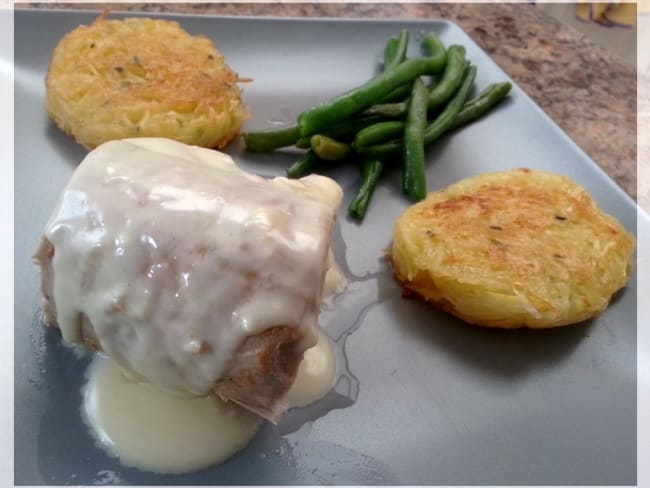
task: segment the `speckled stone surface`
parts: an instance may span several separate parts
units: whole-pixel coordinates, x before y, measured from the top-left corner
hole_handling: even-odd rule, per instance
[[[445,19],[453,21],[466,31],[523,90],[598,164],[632,197],[636,198],[637,185],[636,146],[637,142],[636,71],[607,50],[528,4],[300,4],[292,3],[254,4],[228,3],[206,4],[164,4],[58,4],[54,5],[26,4],[21,6],[57,8],[104,8],[109,6],[115,10],[127,10],[203,14],[303,17],[339,17]]]

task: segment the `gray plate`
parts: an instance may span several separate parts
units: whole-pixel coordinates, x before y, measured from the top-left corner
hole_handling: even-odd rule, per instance
[[[41,327],[38,314],[37,277],[29,258],[56,199],[85,151],[57,130],[43,113],[44,75],[53,46],[68,31],[96,15],[82,12],[16,11],[15,22],[15,480],[17,484],[385,484],[634,484],[636,480],[636,276],[602,316],[581,325],[546,331],[492,331],[468,326],[417,302],[403,300],[381,254],[390,242],[392,222],[408,205],[400,195],[398,174],[389,175],[377,192],[364,224],[360,226],[346,219],[344,206],[335,238],[335,251],[350,277],[350,289],[323,320],[328,332],[345,350],[350,381],[314,407],[293,412],[277,427],[265,426],[249,447],[221,466],[187,476],[159,476],[124,467],[95,446],[80,418],[80,390],[87,358],[80,358],[60,343],[59,333]],[[233,69],[256,80],[245,87],[244,96],[254,115],[246,128],[257,129],[293,120],[302,109],[363,82],[377,70],[385,39],[405,27],[411,31],[411,53],[418,53],[421,35],[433,29],[447,45],[461,42],[478,68],[477,89],[508,78],[460,28],[447,21],[390,21],[261,19],[176,16],[186,30],[213,38]],[[485,119],[439,142],[428,151],[427,185],[434,190],[476,173],[525,166],[564,173],[584,185],[603,208],[635,231],[635,204],[515,85],[510,100]],[[266,175],[282,174],[296,154],[247,155],[238,143],[228,149],[247,170]],[[330,172],[342,185],[348,202],[359,179],[354,167]]]

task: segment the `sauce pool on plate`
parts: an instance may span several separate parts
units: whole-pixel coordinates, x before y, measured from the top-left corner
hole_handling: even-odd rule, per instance
[[[199,470],[221,463],[248,445],[255,435],[262,421],[259,417],[231,402],[225,402],[214,395],[204,396],[190,396],[160,389],[127,377],[115,362],[103,355],[97,355],[88,369],[88,380],[83,390],[83,416],[100,446],[119,459],[123,464],[144,470],[162,473],[184,473]],[[329,338],[320,330],[318,343],[305,352],[296,379],[287,396],[290,407],[302,407],[318,401],[331,389],[336,371],[335,359]]]

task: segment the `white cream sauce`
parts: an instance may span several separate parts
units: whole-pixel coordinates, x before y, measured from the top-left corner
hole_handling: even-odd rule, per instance
[[[142,138],[108,142],[91,152],[77,168],[48,224],[45,235],[54,246],[54,297],[59,325],[66,341],[81,341],[81,313],[88,318],[103,350],[126,370],[157,385],[198,395],[208,393],[224,372],[233,353],[244,338],[278,324],[299,327],[305,332],[305,348],[314,344],[321,299],[324,290],[331,230],[342,196],[341,188],[329,178],[314,175],[298,180],[279,178],[269,180],[241,171],[227,155],[211,150],[189,146],[166,139]]]
[[[233,403],[227,403],[212,395],[198,397],[169,392],[131,378],[111,359],[103,355],[96,355],[87,372],[88,381],[83,389],[83,416],[99,445],[126,465],[157,473],[184,473],[209,467],[221,463],[248,445],[261,425],[260,418]],[[331,388],[336,372],[335,358],[328,337],[319,329],[317,344],[305,351],[296,379],[285,400],[292,407],[303,407],[320,400]]]
[[[346,280],[335,259],[331,250],[330,249],[328,260],[328,267],[326,273],[322,296],[323,300],[327,300],[335,294],[343,289],[346,284]]]
[[[194,471],[220,463],[246,446],[257,432],[260,422],[257,416],[232,403],[226,403],[213,396],[194,397],[170,394],[147,384],[128,379],[114,362],[106,357],[97,355],[88,370],[88,381],[84,389],[84,417],[94,433],[100,445],[126,465],[149,471],[164,473],[180,473]]]
[[[318,401],[330,391],[336,374],[336,365],[335,358],[329,338],[319,329],[319,336],[317,344],[305,351],[302,362],[301,361],[295,381],[288,393],[287,400],[291,407],[303,407]]]

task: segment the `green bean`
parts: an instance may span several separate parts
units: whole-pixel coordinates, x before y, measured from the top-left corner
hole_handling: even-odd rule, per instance
[[[334,161],[344,159],[349,153],[351,149],[349,145],[336,140],[330,137],[320,134],[316,134],[311,137],[311,148],[318,158],[327,161]]]
[[[307,149],[311,148],[311,138],[309,137],[301,137],[296,141],[295,146],[298,148],[303,149]]]
[[[416,79],[413,85],[413,89],[409,104],[406,121],[404,127],[403,158],[403,171],[402,188],[404,193],[412,199],[417,200],[423,199],[426,195],[425,157],[424,152],[424,134],[427,122],[427,103],[428,91],[420,79]]]
[[[354,142],[354,148],[370,146],[384,142],[387,140],[391,140],[402,135],[404,131],[404,123],[401,121],[384,121],[367,127],[361,130],[356,134]]]
[[[402,28],[398,39],[394,38],[388,39],[384,53],[384,72],[394,68],[405,60],[409,38],[408,30]]]
[[[254,152],[270,152],[276,149],[293,145],[302,149],[311,148],[310,137],[299,137],[298,126],[294,124],[280,129],[276,129],[258,132],[250,132],[242,134],[247,150]],[[339,123],[323,129],[322,133],[331,137],[343,139],[353,138],[359,130],[384,120],[384,118],[379,116],[363,116],[345,122]]]
[[[383,168],[383,162],[377,159],[367,159],[363,161],[362,174],[362,182],[358,191],[352,200],[348,208],[348,212],[350,216],[358,220],[363,220],[366,213],[374,191],[380,178]]]
[[[428,100],[428,110],[437,107],[447,102],[460,86],[463,80],[464,70],[466,62],[465,59],[465,48],[458,45],[451,45],[447,51],[447,62],[444,73],[439,83],[437,83],[429,93]]]
[[[474,98],[465,102],[461,110],[448,130],[452,130],[467,124],[484,115],[488,112],[508,95],[512,85],[508,82],[501,82],[490,85]],[[396,139],[403,130],[403,123],[399,121],[390,121],[390,127],[388,121],[368,126],[358,133],[354,144],[356,148],[367,147],[384,142]],[[387,124],[383,131],[373,132],[383,125]],[[371,133],[373,137],[368,137]]]
[[[453,123],[450,128],[450,130],[460,127],[482,116],[488,112],[496,105],[506,97],[510,91],[512,86],[509,82],[496,83],[491,84],[476,97],[465,103],[462,109],[457,115]]]
[[[466,67],[463,82],[461,86],[442,112],[425,128],[424,139],[425,145],[430,144],[443,134],[447,130],[451,127],[456,117],[467,98],[476,75],[476,67],[472,65]],[[367,147],[360,147],[356,150],[361,154],[368,157],[384,158],[391,157],[399,153],[402,149],[402,140],[397,139],[383,144]]]
[[[409,35],[407,30],[401,30],[399,39],[394,36],[388,39],[385,46],[383,67],[385,71],[394,67],[405,60],[408,44],[408,37]],[[382,103],[388,103],[396,101],[400,101],[407,97],[410,93],[410,83],[408,83],[396,88],[385,96],[380,99]]]
[[[377,100],[377,104],[370,107],[364,112],[368,115],[378,115],[390,118],[401,118],[406,115],[407,107],[407,102],[403,100],[410,94],[412,85],[410,84],[403,87],[404,92],[399,94],[400,96],[387,96],[381,99]],[[447,63],[447,53],[442,43],[435,34],[431,33],[423,39],[423,45],[429,57],[436,59],[444,58]]]
[[[269,152],[278,148],[294,145],[300,136],[299,127],[295,124],[281,128],[258,132],[248,132],[242,134],[246,147],[249,151],[258,152]]]
[[[329,126],[318,132],[340,140],[353,139],[357,132],[368,126],[369,126],[384,120],[384,117],[374,116],[361,116]]]
[[[428,57],[436,58],[441,56],[445,56],[445,48],[443,44],[437,36],[432,32],[428,33],[422,41],[423,46],[427,52]]]
[[[428,103],[428,110],[437,107],[445,103],[454,93],[462,83],[465,64],[465,48],[459,45],[451,45],[447,51],[447,61],[444,73],[440,81],[434,85],[429,94]],[[406,114],[407,108],[407,102],[399,103],[386,103],[373,105],[364,112],[369,115],[378,115],[393,118],[401,118]]]
[[[390,70],[382,73],[360,86],[320,105],[311,108],[299,115],[298,122],[301,136],[313,135],[325,127],[347,119],[371,105],[375,100],[386,95],[399,86],[422,75],[439,73],[444,67],[446,57],[434,58],[424,58],[407,60]]]
[[[399,40],[396,36],[392,36],[386,41],[383,56],[383,64],[384,70],[391,64],[396,57],[399,47]]]
[[[315,154],[313,150],[311,150],[306,153],[299,159],[290,166],[287,171],[287,176],[290,178],[299,178],[306,175],[311,173],[317,165],[321,162],[320,158]]]
[[[407,109],[407,104],[406,100],[401,102],[383,103],[376,104],[370,107],[364,111],[364,114],[369,115],[375,115],[390,118],[402,118],[405,116]]]
[[[380,144],[364,147],[357,147],[355,148],[358,153],[366,157],[371,157],[384,159],[393,157],[402,150],[403,142],[403,138],[396,138],[396,139]]]
[[[475,66],[470,65],[465,68],[465,75],[461,86],[442,112],[435,118],[433,122],[426,127],[424,135],[425,144],[430,144],[441,136],[453,123],[456,116],[460,111],[463,105],[467,99],[475,79],[477,70]]]
[[[411,90],[411,83],[407,83],[393,90],[387,95],[378,99],[376,102],[378,104],[386,104],[404,101],[410,94]],[[371,107],[367,110],[369,110],[373,107]]]

